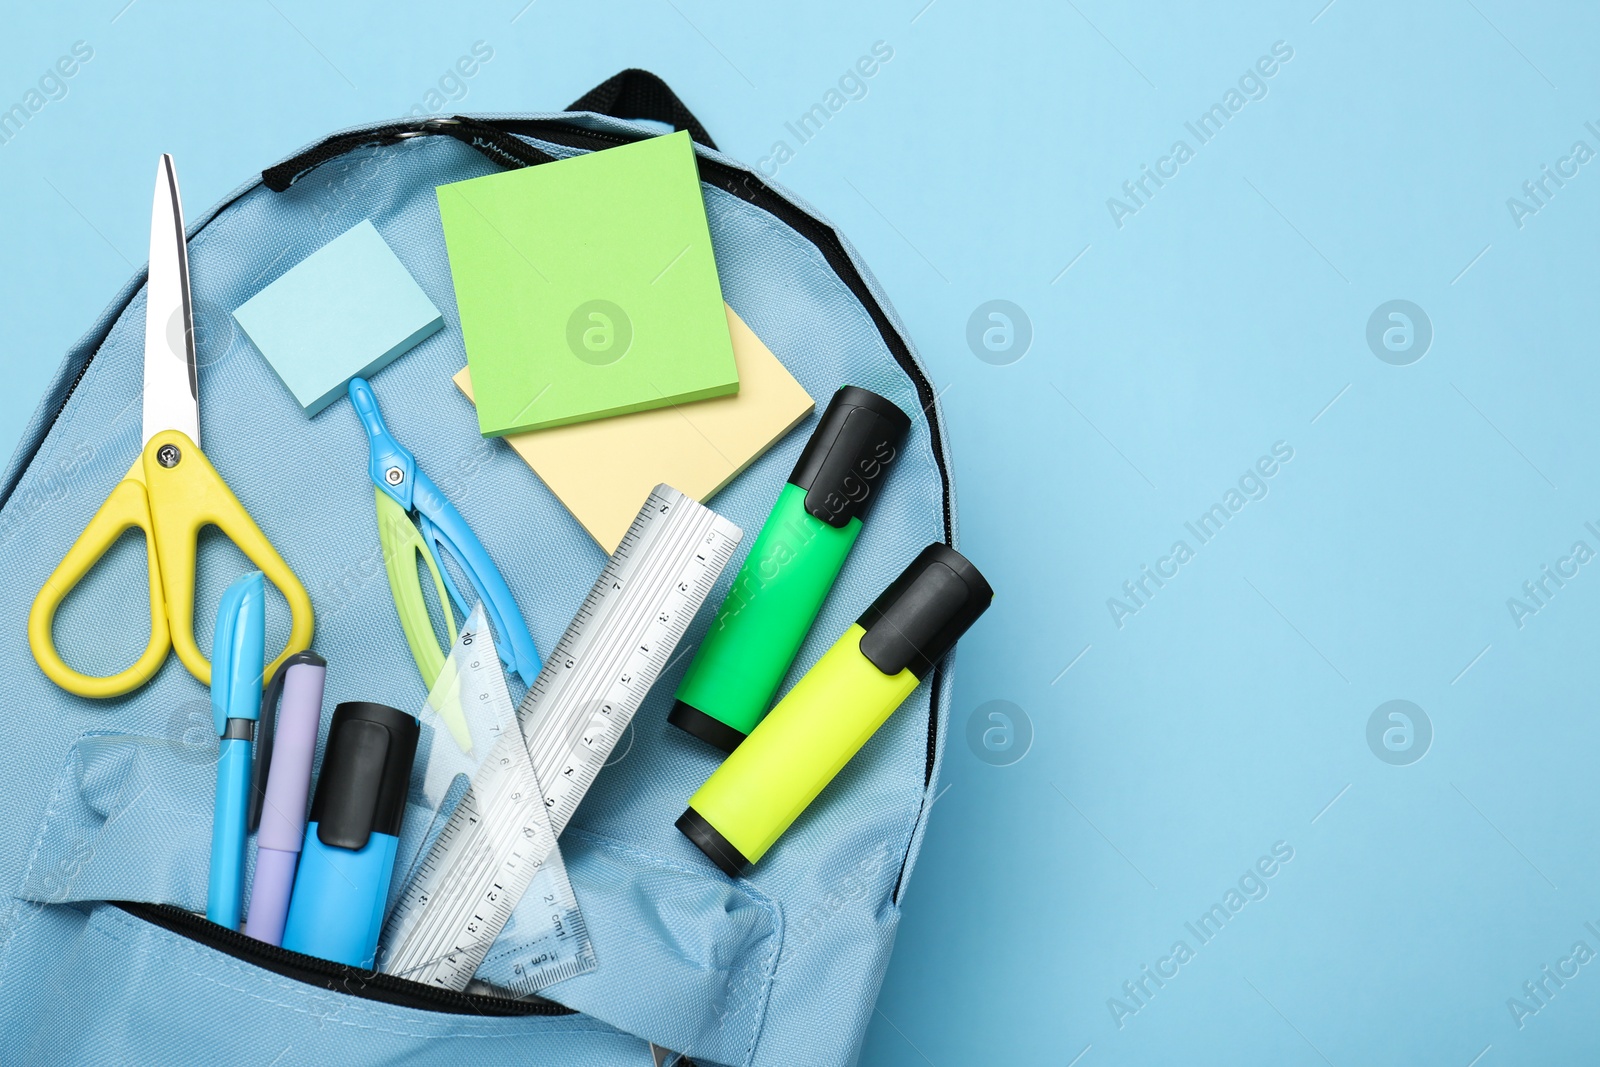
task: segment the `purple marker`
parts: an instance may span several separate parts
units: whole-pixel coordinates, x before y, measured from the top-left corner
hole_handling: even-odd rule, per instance
[[[247,824],[252,831],[259,825],[257,860],[245,934],[275,946],[280,946],[306,825],[312,763],[319,730],[327,662],[308,650],[289,657],[273,678],[263,696]],[[281,710],[276,710],[281,692]]]

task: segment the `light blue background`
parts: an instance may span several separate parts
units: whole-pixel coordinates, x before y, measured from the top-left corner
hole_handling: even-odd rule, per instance
[[[1052,1063],[1499,1064],[1570,1062],[1600,1041],[1600,962],[1587,966],[1519,1029],[1506,1002],[1581,939],[1600,952],[1600,833],[1594,771],[1600,566],[1585,567],[1519,628],[1506,602],[1599,524],[1593,262],[1600,221],[1600,161],[1590,162],[1519,229],[1505,202],[1580,139],[1600,151],[1596,11],[1488,0],[1392,5],[1363,0],[1267,5],[986,5],[954,0],[805,4],[780,13],[700,0],[646,0],[595,9],[566,0],[438,5],[249,0],[237,5],[110,0],[98,4],[14,5],[0,40],[0,108],[20,99],[80,39],[94,56],[0,151],[0,301],[6,325],[0,439],[11,445],[61,355],[143,260],[154,155],[175,154],[192,216],[269,164],[338,127],[406,113],[477,40],[495,52],[447,111],[553,110],[627,65],[661,73],[730,154],[756,163],[781,139],[797,150],[776,176],[838,222],[877,271],[941,389],[956,460],[963,547],[1000,591],[994,608],[963,642],[944,781],[863,1061],[870,1064]],[[1435,329],[1431,350],[1409,367],[1379,361],[1364,340],[1368,315],[1395,297],[1420,304]],[[1432,749],[1409,767],[1380,762],[1366,742],[1368,716],[1389,699],[1413,700],[1433,723]],[[965,341],[969,314],[996,297],[1020,304],[1032,322],[1032,348],[1008,367],[979,361]],[[1009,767],[982,763],[967,745],[967,719],[988,700],[1012,700],[1032,720],[1032,749]],[[1295,854],[1208,945],[1184,930],[1280,840]],[[1294,57],[1203,147],[1185,129],[1280,40]],[[804,146],[785,129],[880,40],[894,57]],[[1280,440],[1294,455],[1207,545],[1184,530]],[[1182,537],[1196,556],[1119,629],[1105,602]],[[1182,137],[1196,155],[1119,229],[1105,202]],[[1195,956],[1119,1029],[1107,1002],[1181,938]]]

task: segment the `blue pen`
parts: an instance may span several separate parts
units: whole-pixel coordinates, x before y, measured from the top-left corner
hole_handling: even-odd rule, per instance
[[[221,739],[217,772],[217,784],[206,914],[210,921],[237,931],[241,921],[244,865],[254,729],[260,713],[265,652],[265,592],[262,572],[256,570],[237,579],[222,595],[213,637],[211,694],[214,724]]]

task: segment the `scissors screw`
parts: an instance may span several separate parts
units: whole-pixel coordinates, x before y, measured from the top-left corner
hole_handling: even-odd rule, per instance
[[[160,447],[156,454],[157,461],[164,468],[174,468],[181,459],[181,450],[175,445],[168,443]]]
[[[404,471],[400,468],[396,466],[387,469],[385,473],[385,479],[387,483],[393,486],[397,486],[404,480]]]

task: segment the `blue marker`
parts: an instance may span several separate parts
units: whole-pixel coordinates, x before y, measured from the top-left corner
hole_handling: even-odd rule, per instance
[[[254,732],[260,711],[265,640],[264,583],[261,571],[253,571],[234,581],[222,595],[213,637],[211,693],[214,725],[221,739],[220,744],[206,916],[211,921],[237,931],[241,921],[243,878]]]
[[[372,969],[393,872],[409,780],[420,733],[418,720],[405,712],[375,703],[345,702],[334,711],[281,944],[283,948],[356,967]]]

